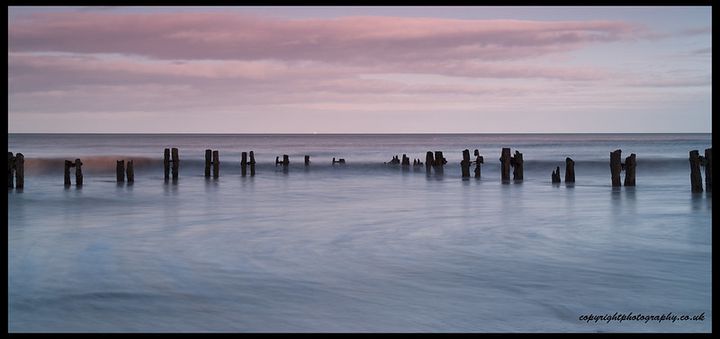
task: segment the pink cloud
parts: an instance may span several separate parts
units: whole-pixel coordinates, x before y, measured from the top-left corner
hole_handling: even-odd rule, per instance
[[[78,53],[109,53],[130,54],[161,59],[313,60],[329,62],[386,62],[390,61],[468,59],[503,60],[524,58],[575,49],[592,42],[615,41],[633,37],[644,31],[641,27],[622,22],[608,21],[562,21],[472,20],[388,17],[347,17],[332,19],[311,19],[297,20],[264,18],[248,15],[213,13],[198,14],[176,13],[142,14],[122,14],[91,12],[39,14],[15,20],[8,27],[9,51],[56,51]]]

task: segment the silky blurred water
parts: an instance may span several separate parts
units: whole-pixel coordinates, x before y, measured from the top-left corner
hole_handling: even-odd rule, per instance
[[[26,160],[25,189],[8,191],[8,331],[15,332],[599,332],[710,332],[712,324],[711,291],[711,195],[690,193],[688,150],[711,148],[711,134],[597,135],[75,135],[9,134],[9,152],[22,152]],[[613,313],[697,315],[705,312],[705,321],[586,323],[580,315]],[[637,187],[610,188],[609,152],[637,153]],[[424,167],[406,169],[382,164],[397,155],[423,159],[428,151],[443,151],[448,161],[443,174],[426,174]],[[525,181],[502,184],[499,178],[499,158],[501,146],[524,153]],[[464,148],[478,149],[485,159],[481,179],[462,180],[459,163]],[[180,180],[176,183],[163,181],[162,154],[164,147],[180,148]],[[85,186],[63,188],[62,160],[82,158]],[[551,184],[550,173],[558,165],[563,173],[566,155],[576,160],[576,184]],[[115,184],[115,159],[135,159],[135,185]],[[220,179],[206,179],[203,175],[204,149],[220,150]],[[240,176],[240,151],[255,151],[258,170],[255,177]],[[274,166],[275,157],[290,154],[289,170]],[[331,165],[332,157],[347,159],[346,166]],[[304,154],[311,155],[311,166],[303,166]]]

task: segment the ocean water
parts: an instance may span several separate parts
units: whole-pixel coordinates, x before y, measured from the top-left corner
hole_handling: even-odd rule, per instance
[[[711,193],[690,193],[688,150],[711,148],[711,134],[421,135],[70,135],[8,134],[8,151],[25,154],[25,190],[8,190],[8,331],[18,332],[710,332],[712,327],[711,288]],[[616,149],[637,154],[637,187],[611,188],[608,153]],[[427,151],[443,151],[448,162],[442,174],[383,164],[396,155],[424,159]],[[524,153],[524,182],[501,183],[498,160],[502,146]],[[583,321],[580,316],[617,313],[651,315],[703,315],[703,320],[671,321]],[[478,149],[484,157],[481,179],[460,177],[461,151]],[[82,158],[85,185],[80,189],[63,187],[63,160]],[[165,147],[180,148],[180,179],[176,182],[163,181],[162,155]],[[134,159],[136,183],[118,185],[115,181],[115,159]],[[558,165],[564,180],[564,158],[575,159],[576,184],[551,184],[550,173]],[[220,178],[204,178],[204,149],[220,150]],[[239,175],[240,152],[255,150],[258,173],[253,177]],[[286,171],[274,165],[275,157],[289,154],[291,163]],[[331,165],[332,157],[347,159],[347,165]],[[311,155],[311,166],[303,166],[304,154]]]

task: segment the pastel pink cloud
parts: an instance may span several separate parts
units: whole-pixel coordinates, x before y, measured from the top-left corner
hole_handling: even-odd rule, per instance
[[[9,51],[46,51],[84,53],[109,53],[130,54],[162,59],[313,60],[329,62],[383,62],[394,61],[468,59],[501,60],[524,58],[575,49],[585,44],[601,41],[615,41],[635,37],[644,31],[642,27],[618,21],[559,21],[473,20],[393,17],[346,17],[331,19],[272,19],[239,14],[207,13],[114,14],[110,13],[79,12],[73,13],[38,14],[16,20],[8,27]]]

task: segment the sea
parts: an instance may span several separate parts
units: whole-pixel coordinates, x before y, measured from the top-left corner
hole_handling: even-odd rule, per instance
[[[308,134],[244,135],[195,134],[8,134],[8,151],[25,156],[25,184],[22,190],[8,188],[8,332],[641,332],[712,332],[712,193],[691,193],[689,151],[712,147],[712,134]],[[624,158],[636,153],[636,187],[611,187],[609,155],[618,148]],[[499,157],[503,147],[523,153],[524,181],[501,181]],[[460,163],[463,149],[482,154],[481,177],[462,178]],[[164,180],[163,150],[179,148],[179,180]],[[75,168],[71,168],[71,187],[64,187],[64,159],[83,162],[84,186],[75,186]],[[442,170],[411,165],[414,158],[424,162],[426,151],[442,151],[447,163]],[[134,160],[134,183],[116,183],[116,160]],[[205,149],[219,150],[219,178],[204,177]],[[255,151],[256,175],[241,176],[241,151]],[[576,183],[564,183],[565,157],[574,159]],[[411,166],[386,164],[405,153]],[[562,183],[551,183],[551,172],[559,166]],[[289,156],[290,166],[275,165],[285,155]],[[345,159],[345,164],[332,164],[332,158]]]

